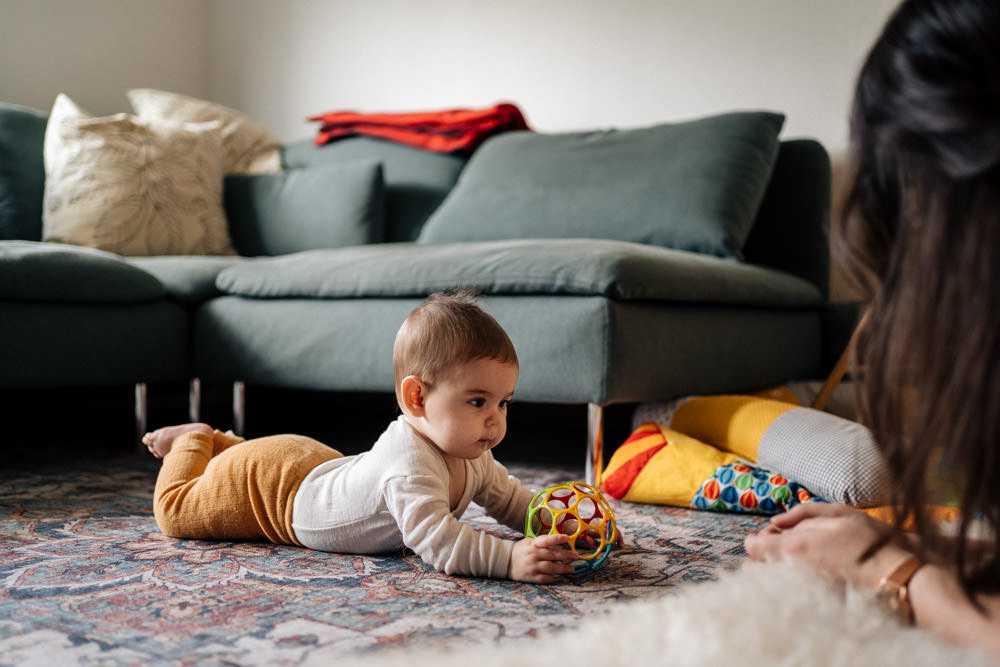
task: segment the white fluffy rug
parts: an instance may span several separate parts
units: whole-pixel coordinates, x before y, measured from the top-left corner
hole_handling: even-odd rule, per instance
[[[951,645],[926,632],[903,627],[882,612],[866,594],[832,585],[796,567],[781,563],[763,564],[749,563],[740,570],[725,573],[717,582],[689,585],[664,598],[621,604],[602,616],[582,618],[579,626],[530,639],[459,647],[449,652],[397,650],[346,660],[342,654],[313,653],[308,664],[336,664],[340,667],[413,667],[420,664],[441,667],[642,667],[649,665],[708,666],[795,666],[831,665],[960,667],[998,664],[976,651]]]

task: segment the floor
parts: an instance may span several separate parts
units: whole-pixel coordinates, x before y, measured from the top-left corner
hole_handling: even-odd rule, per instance
[[[0,390],[0,420],[4,425],[1,439],[4,462],[19,463],[101,459],[137,448],[132,387],[109,388]],[[350,454],[366,450],[399,412],[392,394],[356,394],[302,391],[249,386],[246,390],[246,436],[253,437],[276,433],[293,432],[308,435]],[[495,454],[504,463],[543,463],[581,467],[585,458],[587,406],[514,402],[510,409],[507,437]],[[188,421],[187,383],[150,384],[147,389],[149,429]],[[227,385],[202,385],[202,420],[224,430],[232,427],[231,388]],[[629,435],[633,405],[609,406],[605,411],[605,446],[606,456]]]
[[[657,598],[689,584],[711,581],[744,562],[744,536],[758,530],[767,518],[610,501],[626,542],[599,569],[541,586],[497,579],[452,576],[436,571],[411,552],[366,555],[325,553],[274,544],[170,539],[159,532],[153,519],[151,496],[158,463],[135,452],[96,462],[11,465],[0,468],[0,664],[126,665],[147,664],[250,665],[331,664],[350,656],[394,648],[451,648],[475,641],[518,642],[545,630],[575,626],[584,617],[603,614],[619,603]],[[509,471],[533,489],[578,478],[580,470],[547,465],[509,465]],[[477,530],[516,540],[518,533],[496,523],[473,505],[462,519]]]

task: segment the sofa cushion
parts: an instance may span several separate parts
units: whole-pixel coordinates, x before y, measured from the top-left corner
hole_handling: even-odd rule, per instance
[[[783,115],[767,112],[739,112],[647,128],[559,134],[507,133],[489,140],[473,155],[452,192],[427,222],[417,241],[427,243],[494,240],[506,238],[603,238],[644,243],[738,259],[766,189],[777,154]]]
[[[554,240],[550,239],[428,245],[420,244],[383,244],[299,253],[282,257],[247,261],[221,271],[216,284],[223,292],[257,298],[421,297],[436,291],[470,286],[486,294],[538,294],[601,295],[620,300],[650,300],[783,307],[815,306],[823,302],[818,288],[805,280],[778,271],[694,253],[619,241],[583,239]]]
[[[153,257],[130,257],[124,259],[130,264],[153,276],[163,285],[169,298],[185,305],[197,305],[222,294],[215,286],[217,275],[224,269],[245,260],[239,257],[181,256],[157,256]]]
[[[266,129],[241,112],[215,103],[172,92],[150,89],[130,89],[126,95],[139,118],[157,121],[171,121],[177,123],[200,123],[218,121],[221,125],[223,156],[224,173],[262,173],[279,171],[281,167],[281,142]]]
[[[290,168],[350,163],[360,160],[377,160],[382,163],[386,200],[386,241],[412,241],[416,239],[424,223],[454,186],[466,161],[463,157],[435,153],[392,142],[365,137],[350,137],[317,147],[311,140],[303,140],[286,145],[283,149],[283,166]]]
[[[230,175],[225,178],[224,201],[233,243],[240,254],[247,256],[284,254],[311,249],[328,248],[382,242],[384,232],[384,200],[381,164],[376,161],[358,161],[307,168],[292,169],[274,174]]]
[[[0,240],[17,239],[37,241],[41,239],[42,202],[45,176],[42,149],[48,113],[15,105],[0,103]]]
[[[64,95],[57,96],[45,134],[44,153],[46,175],[43,220],[43,240],[94,247],[124,255],[233,254],[222,204],[222,157],[218,123],[182,124],[140,119],[123,114],[95,119]]]
[[[0,241],[0,299],[32,301],[102,303],[140,303],[164,298],[166,290],[157,278],[139,268],[132,266],[116,255],[94,249],[49,243],[20,241]]]

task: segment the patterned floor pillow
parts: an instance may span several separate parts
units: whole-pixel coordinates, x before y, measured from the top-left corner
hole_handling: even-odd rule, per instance
[[[772,514],[785,511],[802,502],[811,502],[819,500],[804,487],[782,475],[770,471],[675,430],[651,422],[640,426],[614,454],[603,476],[602,491],[614,498],[632,502],[663,504],[707,510]]]

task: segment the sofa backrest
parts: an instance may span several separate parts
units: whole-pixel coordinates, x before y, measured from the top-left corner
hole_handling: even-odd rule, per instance
[[[828,237],[831,168],[828,153],[820,142],[810,139],[791,139],[780,142],[778,156],[754,224],[743,249],[745,261],[784,271],[803,278],[816,285],[824,295],[828,293],[830,259]],[[467,160],[461,157],[438,154],[366,137],[353,137],[316,147],[310,139],[285,146],[283,160],[286,167],[303,167],[330,163],[377,159],[383,163],[386,197],[386,241],[412,241],[418,236],[424,223],[437,208],[455,184]]]
[[[40,241],[42,232],[42,210],[45,173],[42,151],[45,130],[48,116],[47,112],[0,102],[0,240],[17,240]]]
[[[283,150],[282,161],[285,168],[296,168],[373,160],[381,161],[386,196],[384,237],[386,242],[411,241],[415,240],[427,218],[434,212],[454,185],[466,161],[463,157],[430,152],[400,144],[361,136],[340,139],[317,147],[311,140],[302,140],[286,145]]]
[[[811,139],[782,140],[768,187],[743,251],[747,262],[776,268],[801,277],[815,284],[824,294],[828,293],[829,256],[828,237],[831,168],[828,154],[821,144]],[[428,217],[436,210],[454,186],[467,160],[463,157],[433,153],[395,143],[364,137],[351,137],[318,147],[308,138],[283,147],[283,165],[288,168],[380,161],[386,196],[384,241],[415,241]],[[0,239],[41,241],[41,215],[44,181],[42,149],[47,113],[0,102]]]
[[[283,147],[283,166],[290,168],[377,161],[383,164],[382,174],[386,188],[386,201],[384,241],[411,241],[415,239],[427,217],[435,210],[453,186],[466,161],[463,157],[431,153],[406,146],[362,137],[350,137],[318,148],[311,140],[302,140]],[[19,240],[40,241],[42,234],[42,204],[44,192],[44,166],[42,150],[48,112],[0,102],[0,240]]]

